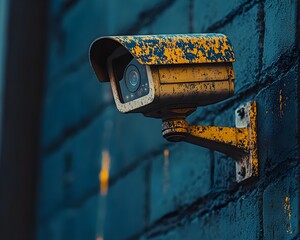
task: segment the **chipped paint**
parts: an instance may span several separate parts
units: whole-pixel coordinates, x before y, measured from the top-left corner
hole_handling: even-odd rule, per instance
[[[118,42],[124,46],[141,64],[151,65],[172,64],[201,63],[230,62],[235,61],[232,46],[230,42],[226,36],[222,34],[173,34],[169,35],[151,35],[129,36],[121,36],[109,37],[109,38]]]
[[[100,81],[109,82],[109,77],[107,67],[107,59],[117,48],[124,47],[140,64],[147,65],[164,65],[191,64],[235,62],[235,59],[233,49],[229,39],[223,34],[212,33],[210,34],[181,34],[159,35],[147,35],[125,36],[107,36],[96,39],[92,44],[90,48],[90,61]]]
[[[100,81],[110,81],[115,102],[119,111],[124,113],[133,112],[140,112],[150,117],[159,118],[164,118],[169,117],[170,109],[173,109],[175,103],[177,108],[193,108],[218,102],[228,98],[234,94],[234,81],[235,77],[232,64],[235,59],[231,43],[225,35],[221,34],[171,34],[169,35],[150,35],[128,36],[117,36],[103,37],[95,41],[92,45],[90,51],[90,57],[91,63]],[[121,99],[122,94],[117,82],[112,65],[113,60],[123,56],[128,52],[137,60],[136,64],[140,64],[145,65],[149,87],[149,93],[139,98],[124,103]]]
[[[288,234],[292,234],[293,232],[291,220],[292,214],[290,199],[287,195],[285,198],[285,200],[283,206],[284,207],[285,223],[286,231]]]

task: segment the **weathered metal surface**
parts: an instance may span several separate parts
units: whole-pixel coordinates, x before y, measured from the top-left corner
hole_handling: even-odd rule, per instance
[[[106,61],[109,55],[116,49],[123,46],[140,64],[153,65],[180,64],[233,62],[235,61],[233,49],[229,40],[224,34],[213,34],[180,34],[158,35],[119,36],[113,36],[101,37],[93,42],[90,49],[90,61],[97,75],[100,79],[100,81],[109,81],[107,70]]]
[[[236,122],[237,128],[229,127],[205,126],[191,126],[183,119],[173,119],[164,121],[162,133],[165,138],[170,141],[183,141],[188,142],[222,152],[232,157],[237,160],[236,178],[238,183],[252,177],[258,177],[257,137],[256,128],[256,103],[252,102],[240,107],[236,112],[237,120]]]
[[[129,36],[122,36],[110,37],[120,43],[142,64],[152,65],[171,64],[200,63],[229,62],[235,61],[232,46],[228,39],[225,35],[221,34],[174,34],[170,35],[151,35]]]
[[[241,160],[236,162],[236,178],[238,182],[240,182],[251,177],[259,177],[258,163],[257,142],[256,116],[257,112],[256,107],[256,102],[250,102],[252,103],[247,103],[239,107],[236,111],[236,127],[238,128],[247,129],[248,133],[247,135],[249,144],[248,149],[248,154],[243,156]]]
[[[111,81],[112,89],[117,108],[122,112],[141,112],[150,117],[159,118],[166,118],[170,117],[169,110],[174,108],[174,104],[178,108],[193,108],[218,102],[228,98],[234,94],[234,73],[232,67],[232,63],[215,63],[217,64],[179,65],[172,65],[146,66],[146,69],[149,87],[149,93],[143,97],[124,103],[120,99],[120,90],[117,86],[115,77],[111,66],[109,66],[109,74]]]
[[[186,67],[186,65],[176,65],[172,67],[164,66],[160,66],[158,69],[160,77],[160,81],[162,84],[167,83],[187,83],[187,79],[190,82],[194,82],[217,81],[227,80],[230,78],[228,72],[228,67],[224,64],[197,64],[189,66],[191,67]]]

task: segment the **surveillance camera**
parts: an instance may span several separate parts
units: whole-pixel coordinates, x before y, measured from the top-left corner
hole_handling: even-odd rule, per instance
[[[232,96],[234,91],[234,73],[232,64],[235,60],[231,43],[225,35],[221,34],[180,34],[178,35],[151,35],[129,36],[117,36],[101,37],[93,42],[90,49],[90,62],[100,82],[106,82],[110,81],[115,102],[118,110],[125,113],[134,112],[140,112],[147,116],[166,119],[176,115],[187,115],[194,111],[196,107],[216,103]]]

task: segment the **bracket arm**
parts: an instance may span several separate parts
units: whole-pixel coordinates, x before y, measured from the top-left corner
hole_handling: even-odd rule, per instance
[[[237,164],[237,181],[239,182],[251,177],[258,177],[257,137],[256,128],[256,103],[253,102],[241,107],[236,111],[236,123],[237,127],[200,126],[190,126],[185,119],[168,119],[163,121],[163,128],[162,132],[164,137],[169,141],[177,142],[178,141],[183,141],[221,152],[235,159]]]

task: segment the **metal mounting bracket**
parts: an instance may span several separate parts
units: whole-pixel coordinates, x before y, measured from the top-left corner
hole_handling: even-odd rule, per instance
[[[255,101],[250,103],[247,103],[239,107],[235,112],[235,123],[237,128],[247,128],[248,132],[249,147],[248,148],[247,154],[241,157],[241,159],[236,161],[236,178],[237,182],[243,181],[252,177],[258,177],[259,173],[258,172],[258,166],[257,143],[257,136],[256,115],[257,111],[256,110],[256,105]]]
[[[241,182],[251,178],[258,177],[257,137],[256,126],[256,102],[250,102],[241,106],[235,111],[236,121],[236,127],[201,126],[190,126],[182,116],[179,118],[163,120],[163,125],[162,134],[168,141],[178,142],[176,141],[183,141],[222,152],[236,160],[236,178],[237,182]]]

